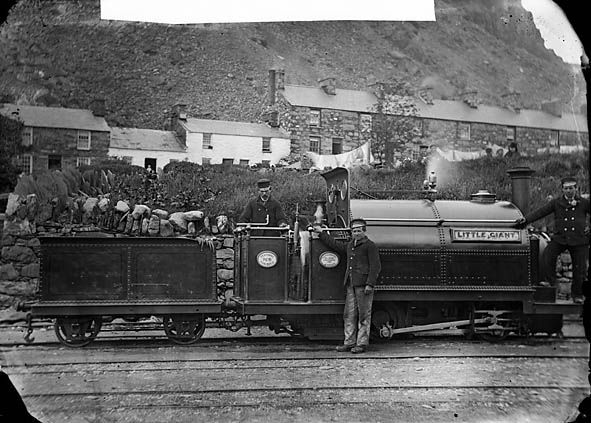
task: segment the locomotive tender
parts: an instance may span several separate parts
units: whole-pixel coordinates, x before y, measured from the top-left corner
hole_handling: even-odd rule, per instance
[[[161,317],[166,336],[177,344],[191,344],[201,337],[206,327],[215,325],[235,331],[245,326],[250,331],[251,316],[262,315],[271,330],[303,335],[311,339],[342,339],[343,279],[346,261],[316,238],[311,230],[300,232],[296,221],[294,229],[240,224],[234,233],[234,297],[229,301],[219,301],[216,292],[216,255],[211,245],[191,238],[105,237],[42,238],[40,301],[32,306],[32,316],[55,318],[55,332],[61,343],[74,347],[87,345],[97,336],[103,323],[118,317],[131,320],[147,316]],[[556,288],[539,286],[539,258],[545,242],[545,237],[514,227],[527,203],[531,170],[524,168],[509,170],[513,183],[513,202],[499,201],[485,190],[472,195],[469,201],[435,200],[435,177],[425,181],[424,198],[415,200],[351,200],[348,170],[337,168],[323,174],[326,184],[326,200],[317,202],[316,223],[325,224],[335,237],[347,240],[350,217],[363,217],[367,222],[367,234],[379,247],[382,269],[375,288],[371,336],[387,340],[399,334],[458,327],[468,336],[478,334],[489,340],[501,340],[509,334],[560,333],[563,314],[580,312],[581,306],[556,302]]]

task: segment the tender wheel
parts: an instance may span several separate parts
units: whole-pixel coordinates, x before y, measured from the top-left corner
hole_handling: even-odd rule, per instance
[[[67,317],[63,318],[57,318],[54,325],[55,332],[58,339],[61,343],[69,347],[82,347],[91,343],[97,337],[102,325],[102,321],[101,317],[91,317],[87,318],[71,317]]]
[[[192,344],[199,340],[205,331],[205,317],[200,314],[195,315],[180,315],[164,316],[163,321],[163,327],[168,339],[177,344],[184,345]]]

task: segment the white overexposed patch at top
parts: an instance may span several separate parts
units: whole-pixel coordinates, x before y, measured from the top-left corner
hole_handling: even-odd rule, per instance
[[[564,13],[560,7],[550,0],[521,0],[523,7],[532,13],[535,24],[544,39],[546,47],[555,51],[558,56],[568,63],[581,64],[580,58],[583,53],[583,48],[579,39]]]
[[[362,2],[355,2],[344,0],[299,0],[295,2],[274,0],[218,0],[214,1],[192,0],[101,0],[101,20],[112,20],[155,22],[170,24],[227,23],[236,22],[257,22],[339,20],[405,21],[435,21],[434,0],[366,0]]]

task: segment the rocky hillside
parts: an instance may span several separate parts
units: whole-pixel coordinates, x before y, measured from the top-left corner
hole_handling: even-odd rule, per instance
[[[416,87],[431,86],[436,98],[457,98],[462,91],[476,90],[484,103],[503,104],[502,94],[512,90],[520,92],[523,106],[537,109],[542,101],[559,98],[577,111],[584,100],[584,82],[580,72],[546,49],[530,15],[517,0],[480,1],[436,0],[436,22],[325,22],[182,25],[167,25],[100,21],[99,0],[58,1],[44,0],[22,0],[10,10],[8,18],[0,29],[0,101],[87,108],[94,97],[106,98],[108,111],[107,119],[111,125],[162,128],[171,106],[178,101],[189,104],[189,115],[221,119],[256,121],[266,101],[268,68],[285,68],[287,83],[315,85],[320,77],[335,76],[339,88],[363,89],[373,82],[404,78]]]

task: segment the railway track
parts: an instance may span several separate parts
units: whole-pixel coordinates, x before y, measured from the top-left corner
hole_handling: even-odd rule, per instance
[[[587,394],[589,389],[585,376],[587,357],[585,343],[538,343],[521,348],[519,344],[503,346],[471,341],[451,342],[433,339],[375,346],[367,355],[340,354],[333,351],[334,345],[296,340],[292,343],[281,344],[262,339],[253,343],[248,340],[214,340],[198,347],[152,346],[141,349],[124,347],[117,350],[99,345],[83,350],[48,347],[14,348],[12,352],[3,352],[3,367],[21,390],[23,398],[32,412],[44,422],[79,421],[93,416],[99,421],[388,421],[418,421],[479,421],[475,415],[486,421],[556,421],[571,410],[569,406]]]
[[[0,365],[19,389],[30,411],[43,422],[160,422],[231,421],[280,422],[368,421],[491,422],[562,422],[589,390],[586,377],[589,346],[576,321],[565,337],[511,337],[500,343],[464,339],[459,336],[417,336],[373,345],[365,355],[334,352],[335,342],[313,341],[286,335],[273,335],[265,327],[254,328],[252,336],[212,328],[198,343],[188,346],[172,345],[162,333],[118,331],[116,326],[109,327],[90,345],[81,349],[67,348],[57,342],[50,326],[36,327],[38,338],[33,344],[7,343],[0,345]],[[21,328],[0,328],[0,338],[12,331],[22,338]]]

